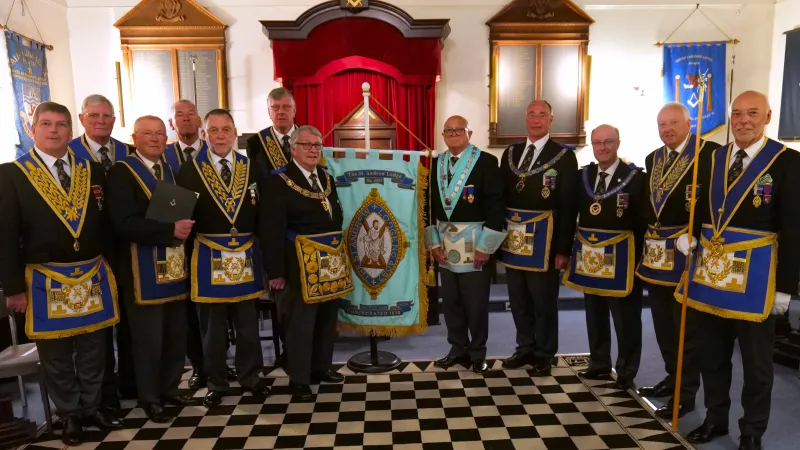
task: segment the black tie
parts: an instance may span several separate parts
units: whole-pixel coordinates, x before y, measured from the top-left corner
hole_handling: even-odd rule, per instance
[[[54,163],[57,169],[57,173],[59,181],[64,191],[68,193],[70,188],[70,181],[71,183],[70,177],[66,172],[64,166],[66,165],[65,160],[59,159]]]
[[[160,180],[162,177],[161,167],[159,163],[155,163],[153,167],[153,171],[156,178],[156,179]]]
[[[607,178],[609,174],[601,171],[598,175],[600,179],[595,189],[595,194],[598,195],[605,193],[607,188],[606,183],[606,178]]]
[[[317,175],[313,173],[309,175],[311,182],[312,189],[310,190],[315,193],[319,193],[322,192],[320,185],[319,186]]]
[[[678,152],[674,150],[670,150],[668,156],[664,170],[665,173],[671,167],[678,155]]]
[[[453,177],[453,173],[455,165],[458,163],[458,157],[452,156],[450,158],[450,166],[448,172],[448,184],[450,183]]]
[[[287,161],[290,160],[290,148],[289,141],[290,137],[288,135],[284,135],[282,139],[282,150],[284,154],[287,159]]]
[[[107,147],[103,146],[99,149],[100,157],[100,161],[102,169],[106,172],[112,167],[112,163],[109,157],[109,151]]]
[[[534,155],[536,148],[532,143],[528,148],[525,157],[522,162],[522,163],[518,168],[524,172],[530,170],[531,163],[533,162]]]
[[[194,150],[194,148],[192,147],[186,147],[183,151],[185,155],[184,160],[185,161],[191,161],[192,159],[192,154]]]
[[[736,180],[743,170],[743,160],[747,155],[745,151],[740,149],[735,155],[735,159],[732,165],[729,169],[728,174],[728,184],[729,186]]]
[[[224,183],[228,186],[230,185],[232,174],[231,170],[229,166],[229,162],[226,158],[219,161],[222,165],[220,172],[220,175]]]

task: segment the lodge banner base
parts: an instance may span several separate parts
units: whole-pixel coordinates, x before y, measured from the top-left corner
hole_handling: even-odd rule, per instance
[[[564,284],[571,288],[584,293],[612,297],[624,297],[631,293],[633,285],[635,253],[634,235],[632,231],[624,231],[604,230],[578,227],[571,257],[570,267],[564,276]]]
[[[777,234],[773,233],[740,228],[728,227],[718,236],[714,238],[713,227],[704,223],[699,246],[693,257],[689,271],[690,275],[687,306],[697,310],[727,318],[761,322],[768,317],[772,309],[776,290],[775,285],[777,254]],[[676,301],[682,302],[684,290],[682,282],[675,294]]]
[[[72,263],[51,263],[26,265],[26,273],[27,295],[29,299],[26,314],[26,333],[30,339],[58,339],[91,332],[119,323],[116,280],[108,264],[100,255],[91,260]]]

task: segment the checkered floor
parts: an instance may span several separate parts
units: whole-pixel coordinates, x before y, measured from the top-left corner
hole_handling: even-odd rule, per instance
[[[484,375],[477,375],[458,365],[446,371],[434,367],[430,361],[405,363],[393,373],[377,375],[356,375],[343,366],[339,371],[347,376],[344,384],[313,386],[316,402],[292,403],[286,375],[280,369],[266,374],[273,386],[272,395],[264,402],[257,402],[250,394],[226,396],[221,406],[209,409],[201,406],[182,408],[171,423],[157,424],[147,421],[142,410],[129,403],[124,411],[126,429],[112,432],[86,431],[86,441],[79,449],[283,449],[287,448],[348,449],[513,449],[537,450],[643,449],[648,450],[693,448],[650,413],[639,399],[631,393],[610,388],[611,381],[582,381],[576,373],[588,363],[585,355],[560,356],[551,377],[532,378],[526,370],[502,370],[500,360],[489,361],[494,370]],[[24,447],[29,449],[64,448],[57,436],[45,435],[35,444]],[[193,394],[202,397],[205,389]]]

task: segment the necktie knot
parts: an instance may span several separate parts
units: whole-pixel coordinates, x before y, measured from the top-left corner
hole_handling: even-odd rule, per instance
[[[315,173],[311,173],[309,177],[311,182],[312,190],[312,192],[318,193],[322,191],[318,183],[318,179],[316,174]]]
[[[287,159],[288,160],[290,156],[290,148],[289,139],[290,139],[289,135],[284,135],[282,139],[282,150]]]
[[[528,147],[524,158],[519,168],[523,171],[528,171],[533,161],[536,148],[534,144],[528,145]]]
[[[111,160],[109,156],[109,149],[103,145],[98,151],[100,155],[100,160],[101,166],[104,171],[108,171],[112,164]]]
[[[104,155],[108,155],[109,150],[108,149],[107,147],[103,146],[98,150],[100,154]]]
[[[598,183],[595,189],[595,194],[600,194],[605,192],[607,187],[606,184],[606,178],[607,178],[609,174],[605,172],[602,171],[598,173],[599,179]]]
[[[186,147],[183,151],[185,155],[186,159],[186,160],[190,160],[195,149],[193,147],[189,146],[190,147]]]
[[[161,179],[162,175],[162,171],[161,167],[159,163],[155,163],[153,167],[153,172],[154,174],[157,179]]]
[[[232,174],[230,167],[229,168],[230,161],[226,159],[221,159],[220,162],[221,166],[220,175],[223,181],[226,185],[230,185]]]
[[[741,149],[736,152],[734,162],[730,167],[728,173],[728,185],[732,184],[739,176],[743,170],[743,160],[748,154],[743,150]]]
[[[62,169],[63,170],[66,163],[61,159],[57,159],[54,164],[58,169]]]

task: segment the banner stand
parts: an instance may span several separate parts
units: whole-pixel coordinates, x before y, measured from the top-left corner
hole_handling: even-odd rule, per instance
[[[358,353],[349,359],[347,365],[349,369],[356,373],[384,373],[396,369],[402,362],[399,357],[390,352],[382,351],[378,351],[377,337],[371,334],[370,339],[370,351]]]

